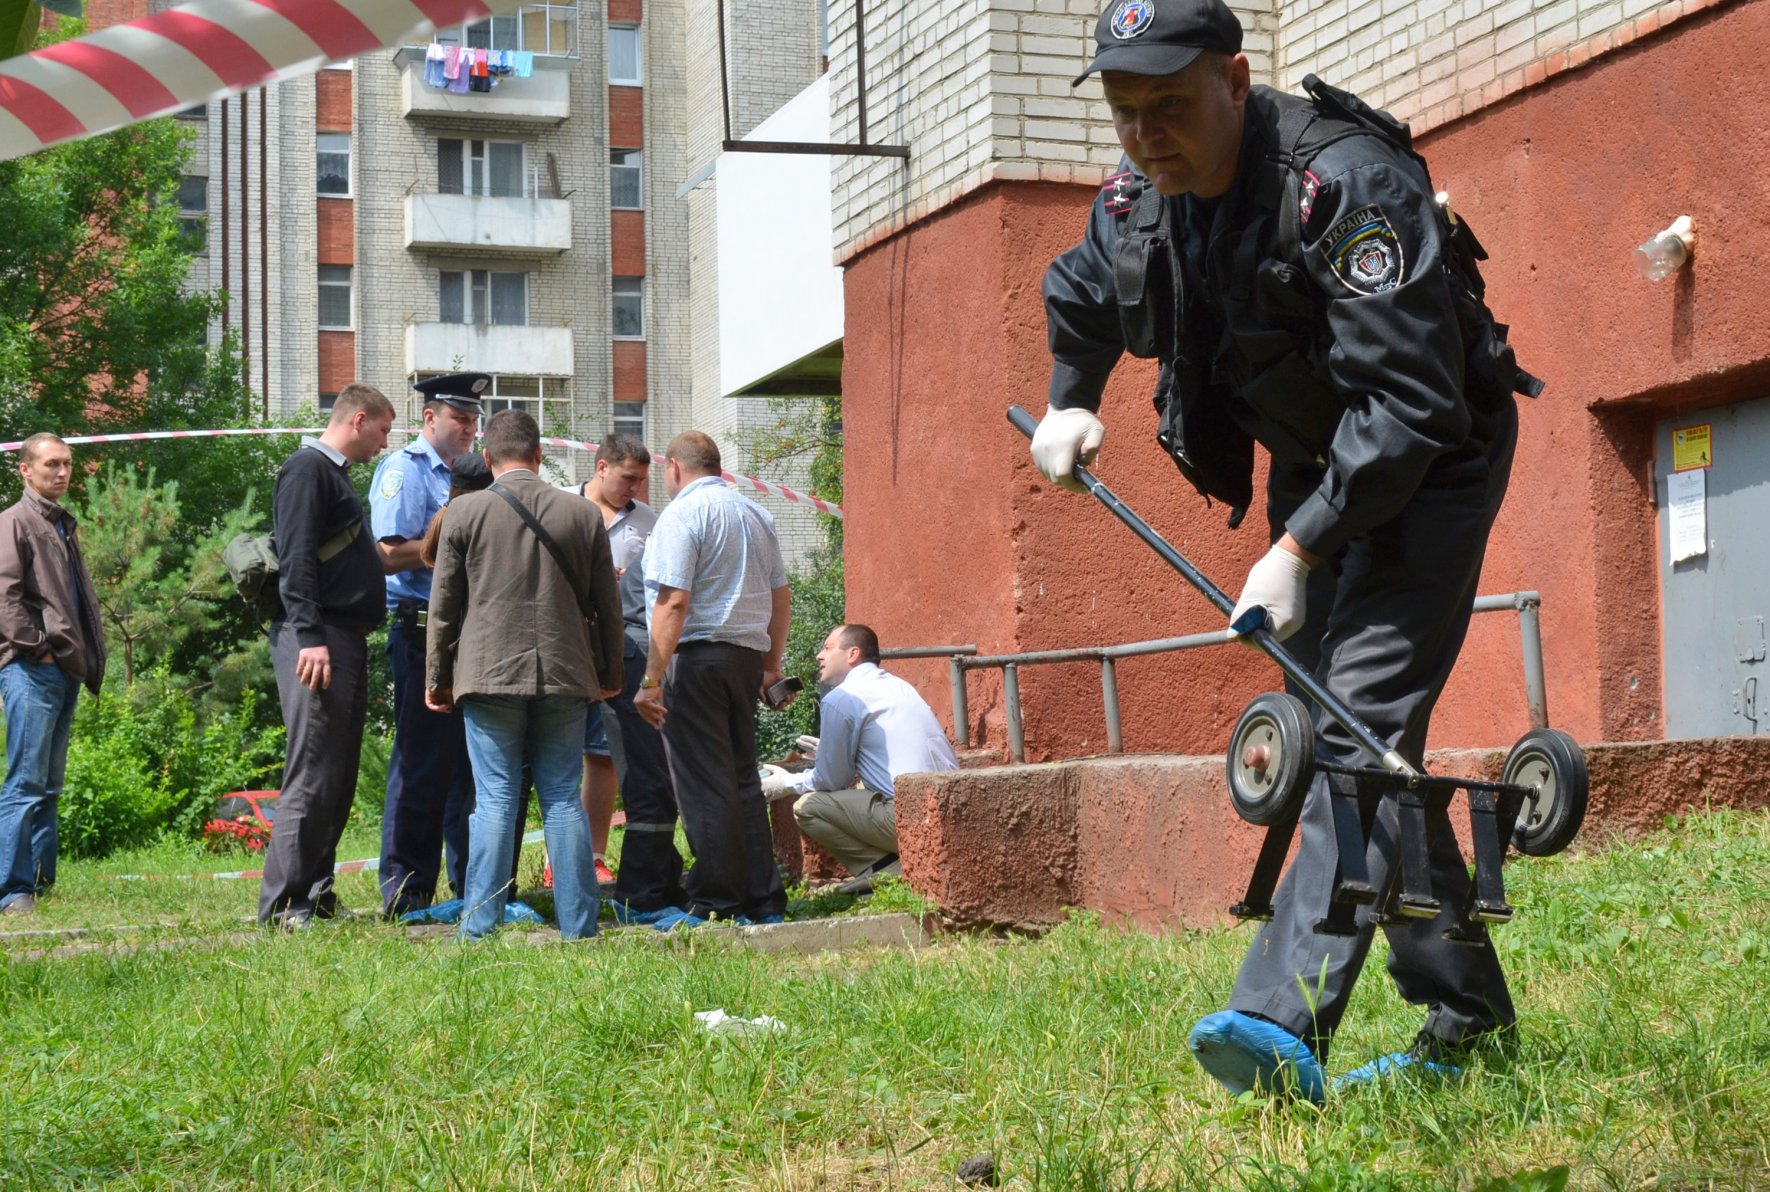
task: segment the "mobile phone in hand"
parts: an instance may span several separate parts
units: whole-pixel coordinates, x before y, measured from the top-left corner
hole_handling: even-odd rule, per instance
[[[789,676],[769,686],[765,693],[765,701],[771,709],[781,709],[792,696],[803,690],[803,682],[799,677]]]

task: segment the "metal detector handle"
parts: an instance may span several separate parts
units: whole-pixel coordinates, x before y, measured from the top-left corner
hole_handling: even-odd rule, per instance
[[[1294,684],[1378,759],[1385,769],[1402,776],[1416,776],[1417,771],[1291,655],[1266,628],[1239,635],[1226,630],[1226,639],[1240,637],[1266,654]],[[1074,478],[1200,592],[1225,618],[1233,612],[1235,602],[1114,494],[1086,468],[1079,463],[1072,469]],[[1030,414],[1015,403],[1006,410],[1009,422],[1030,440],[1038,426]]]

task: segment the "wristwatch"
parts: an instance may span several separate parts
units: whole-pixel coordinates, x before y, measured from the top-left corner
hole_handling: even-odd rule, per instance
[[[660,686],[659,681],[651,676],[646,674],[639,686],[641,690],[656,688]]]

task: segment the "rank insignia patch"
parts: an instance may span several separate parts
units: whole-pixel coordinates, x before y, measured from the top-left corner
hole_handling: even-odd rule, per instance
[[[1333,271],[1348,288],[1357,293],[1374,294],[1387,291],[1398,285],[1404,274],[1405,266],[1401,244],[1393,228],[1379,207],[1370,204],[1346,216],[1331,229],[1324,240],[1328,262]]]
[[[1102,185],[1105,209],[1108,214],[1115,215],[1123,214],[1129,211],[1140,191],[1134,184],[1135,173],[1128,171],[1110,175]]]

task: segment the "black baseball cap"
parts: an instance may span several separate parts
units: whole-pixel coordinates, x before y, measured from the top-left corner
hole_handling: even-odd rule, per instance
[[[481,396],[494,382],[489,374],[468,372],[432,377],[413,383],[413,388],[424,395],[426,404],[437,401],[468,413],[482,414]]]
[[[490,487],[493,478],[481,453],[471,452],[456,456],[450,467],[451,474],[450,481],[451,493],[480,491]]]
[[[1157,76],[1174,74],[1190,66],[1204,50],[1235,54],[1241,51],[1243,35],[1242,25],[1222,0],[1114,0],[1098,20],[1095,33],[1098,50],[1094,59],[1072,85],[1079,85],[1091,74],[1108,71]]]

